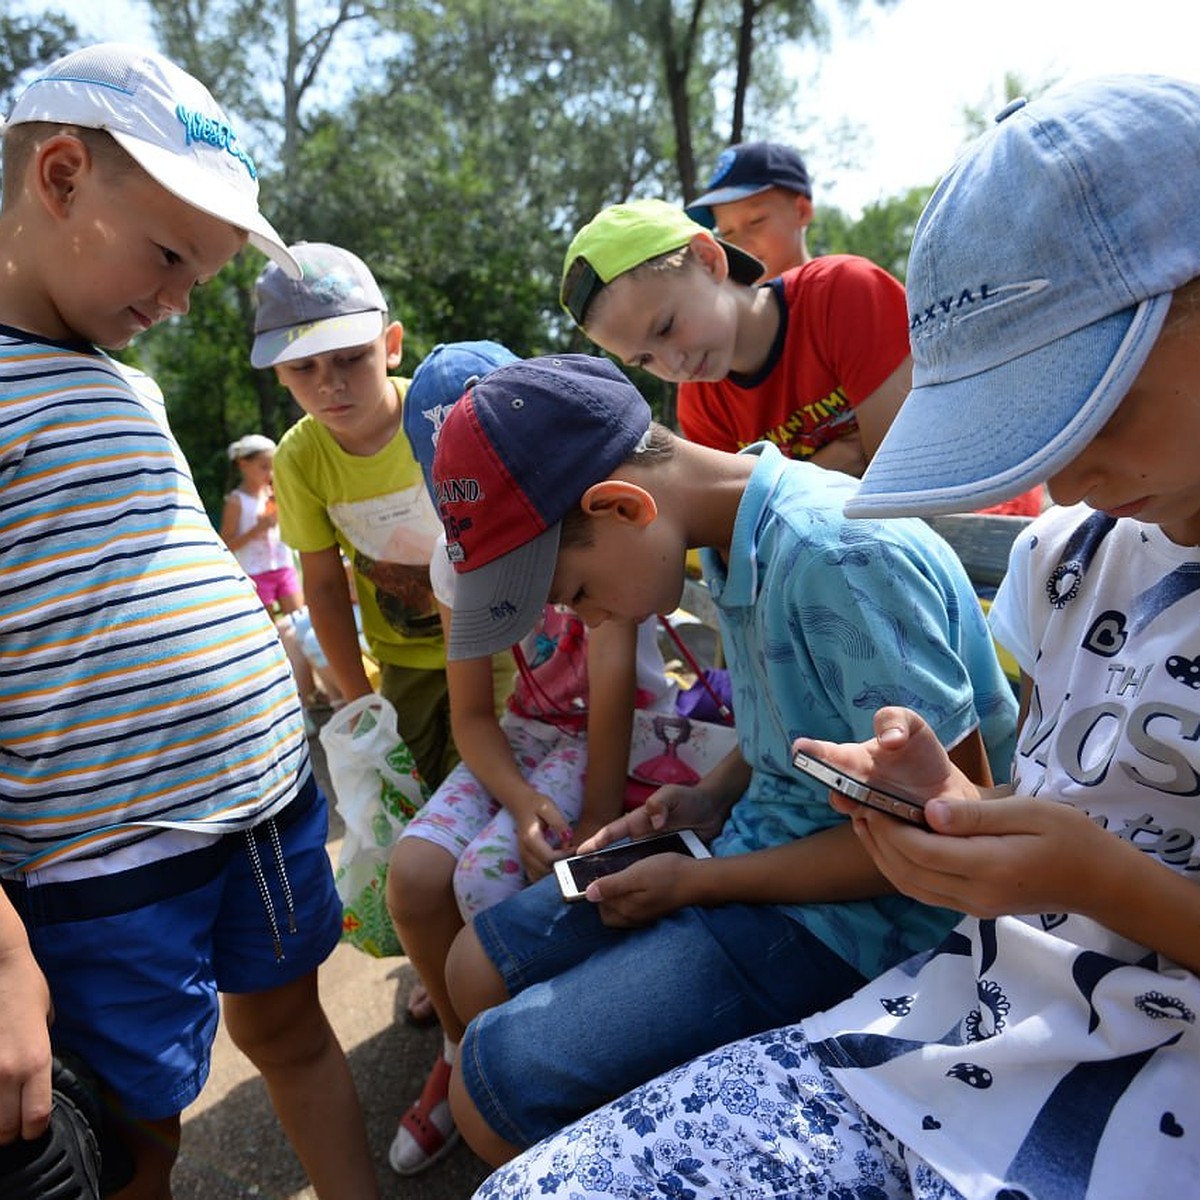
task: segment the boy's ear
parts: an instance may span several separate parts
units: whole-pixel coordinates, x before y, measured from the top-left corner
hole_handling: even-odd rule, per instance
[[[619,479],[609,478],[588,488],[580,500],[580,506],[585,513],[594,517],[613,517],[638,527],[646,526],[657,517],[657,505],[653,496],[645,489],[635,484]]]
[[[68,215],[79,184],[91,168],[92,162],[88,147],[80,138],[64,133],[56,134],[40,144],[35,151],[33,167],[35,192],[47,209],[57,218]]]
[[[388,370],[394,370],[399,367],[402,359],[404,330],[402,324],[398,321],[392,321],[386,327],[384,331],[386,358],[386,366]]]
[[[811,198],[796,192],[795,198],[797,221],[801,227],[806,228],[811,224],[814,216],[813,204]]]
[[[717,283],[723,282],[728,275],[728,261],[724,249],[708,231],[701,231],[694,235],[689,243],[689,247],[694,257],[705,270],[709,272]]]

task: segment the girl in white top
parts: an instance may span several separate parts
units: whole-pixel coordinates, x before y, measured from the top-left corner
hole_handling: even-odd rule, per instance
[[[226,495],[220,529],[221,536],[255,586],[265,607],[271,612],[277,604],[283,615],[295,612],[304,605],[300,581],[294,566],[292,550],[280,540],[273,482],[274,440],[259,434],[248,434],[228,446],[228,455],[240,474],[240,484]]]

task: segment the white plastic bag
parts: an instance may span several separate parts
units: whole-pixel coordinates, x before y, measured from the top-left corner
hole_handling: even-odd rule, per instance
[[[398,734],[394,707],[384,697],[374,693],[351,702],[336,712],[321,729],[319,737],[326,756],[336,808],[346,828],[335,872],[335,885],[343,904],[343,939],[375,958],[403,954],[386,908],[386,874],[390,850],[414,813],[424,804],[429,792],[417,771],[411,752]]]

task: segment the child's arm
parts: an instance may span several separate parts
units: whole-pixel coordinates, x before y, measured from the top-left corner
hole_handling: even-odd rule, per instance
[[[44,1132],[51,1112],[51,1051],[49,1033],[51,1006],[48,985],[31,952],[24,926],[5,894],[0,891],[0,1146],[19,1138],[31,1139]]]
[[[911,389],[912,365],[911,357],[906,357],[877,389],[860,402],[854,410],[860,436],[862,450],[866,463],[871,460]]]
[[[895,886],[860,843],[850,822],[837,825],[784,844],[741,854],[700,861],[667,854],[596,882],[588,889],[588,899],[603,903],[602,918],[610,925],[640,925],[688,904],[715,905],[730,903],[769,904],[832,903],[869,898],[895,891]],[[632,814],[626,819],[629,833],[641,837],[651,829],[674,828],[687,823],[693,796],[711,788],[711,801],[734,799],[749,783],[749,767],[731,754],[694,789],[671,788],[648,800],[645,815]],[[948,756],[929,731],[936,751],[936,778],[962,778],[964,787],[978,793],[963,771],[969,771],[990,782],[990,771],[979,731],[975,728]],[[871,763],[837,761],[844,770],[871,778]],[[832,744],[801,739],[799,743],[824,758]],[[616,822],[593,842],[597,845],[612,839],[623,822]]]
[[[547,840],[547,832],[565,841],[571,828],[552,798],[532,788],[516,763],[508,738],[496,715],[492,658],[449,660],[446,667],[453,738],[463,761],[486,791],[512,815],[518,834],[518,851],[524,868],[531,881],[540,878],[551,870],[553,861],[561,856]],[[439,602],[439,609],[447,643],[450,637],[451,610]]]
[[[574,840],[577,845],[621,814],[628,771],[636,690],[636,670],[638,627],[635,622],[611,619],[589,630],[587,652],[588,675],[587,772],[582,808],[576,827]]]
[[[361,650],[346,573],[339,548],[335,545],[320,551],[301,553],[300,558],[305,594],[314,631],[342,696],[348,701],[370,694],[373,690],[364,671]]]

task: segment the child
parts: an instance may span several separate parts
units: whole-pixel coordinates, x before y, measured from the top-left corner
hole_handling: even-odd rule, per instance
[[[556,882],[547,877],[480,914],[456,941],[447,967],[451,999],[463,1018],[492,1005],[467,1028],[451,1089],[455,1120],[472,1147],[494,1163],[653,1072],[726,1040],[735,1029],[756,1033],[787,1012],[798,1017],[835,1001],[880,969],[935,941],[949,916],[893,896],[819,789],[790,767],[788,744],[800,731],[869,730],[870,714],[883,697],[905,698],[926,713],[965,770],[984,781],[1005,767],[1015,707],[969,583],[951,551],[920,521],[865,525],[840,516],[853,481],[785,458],[767,443],[735,456],[683,441],[651,422],[646,402],[609,360],[567,355],[504,366],[476,385],[445,419],[434,462],[435,487],[456,577],[449,657],[476,657],[525,634],[547,600],[572,606],[591,629],[675,609],[684,585],[686,550],[700,546],[731,670],[740,746],[693,788],[666,787],[596,840],[668,826],[698,826],[717,857],[701,862],[664,854],[591,885],[587,904],[564,904]]]
[[[1018,543],[993,612],[996,629],[1026,671],[1025,711],[1011,787],[980,790],[954,770],[914,713],[885,707],[862,745],[807,745],[849,770],[926,797],[928,833],[835,798],[878,865],[903,891],[971,913],[935,952],[900,966],[834,1010],[696,1061],[559,1135],[477,1193],[489,1197],[629,1195],[618,1182],[633,1173],[649,1193],[682,1170],[703,1195],[737,1195],[750,1185],[776,1194],[1087,1197],[1096,1200],[1195,1195],[1197,1170],[1200,979],[1200,895],[1193,879],[1197,833],[1200,528],[1200,411],[1194,392],[1200,349],[1200,85],[1155,77],[1114,76],[1062,89],[1006,113],[948,172],[919,222],[912,254],[915,388],[851,507],[857,512],[941,511],[1010,494],[1043,477],[1057,503]]]
[[[686,206],[686,214],[697,223],[714,231],[724,243],[736,246],[761,261],[768,279],[811,261],[806,235],[814,215],[809,175],[802,157],[789,145],[760,141],[736,144],[722,151],[704,191]]]
[[[51,1049],[78,1056],[95,1072],[122,1119],[134,1161],[130,1196],[167,1196],[181,1116],[204,1084],[220,1001],[232,1039],[262,1071],[285,1129],[319,1196],[374,1196],[378,1192],[349,1068],[318,1000],[317,969],[339,940],[340,913],[325,845],[328,814],[311,772],[296,689],[270,619],[208,520],[185,462],[150,394],[98,347],[120,348],[155,322],[185,314],[193,285],[214,275],[249,240],[290,270],[297,269],[278,236],[258,212],[256,170],[223,112],[201,84],[153,51],[109,42],[57,59],[20,97],[4,128],[0,365],[6,436],[0,456],[0,538],[5,574],[0,845],[0,1139],[33,1138],[46,1126],[51,1096]]]
[[[904,287],[867,259],[844,255],[823,256],[754,288],[763,264],[735,246],[723,243],[679,209],[660,200],[639,200],[606,208],[576,234],[565,257],[561,303],[589,337],[620,360],[678,384],[677,418],[688,440],[732,452],[766,438],[788,455],[859,476],[907,392],[911,378]]]
[[[575,614],[548,604],[536,626],[514,651],[520,670],[511,696],[513,660],[508,654],[507,702],[498,721],[491,655],[447,663],[453,730],[464,759],[411,822],[395,847],[389,869],[389,903],[402,945],[429,989],[445,1035],[444,1049],[420,1097],[404,1115],[389,1155],[394,1170],[408,1175],[433,1165],[457,1140],[447,1100],[449,1076],[463,1028],[445,993],[446,953],[465,920],[551,871],[553,862],[620,814],[630,755],[632,713],[636,705],[673,711],[674,695],[657,645],[657,620],[609,622],[589,632]],[[405,425],[422,468],[431,469],[439,429],[451,407],[473,381],[517,357],[493,342],[440,345],[418,367],[405,402]],[[430,568],[447,636],[451,636],[455,577],[441,537]]]
[[[290,548],[281,540],[278,530],[278,515],[273,488],[273,465],[276,446],[272,439],[258,434],[248,434],[231,444],[227,452],[240,477],[240,484],[226,495],[220,529],[222,539],[238,560],[253,583],[266,609],[271,612],[277,606],[282,614],[292,614],[303,606],[303,596]]]
[[[763,438],[774,442],[788,455],[861,477],[910,386],[909,330],[904,287],[880,267],[855,255],[824,255],[753,288],[760,264],[738,247],[720,241],[677,208],[655,199],[607,207],[575,235],[565,258],[561,292],[562,305],[596,343],[622,361],[679,384],[676,416],[687,439],[732,452]],[[1030,513],[1040,511],[1040,491],[1021,502]]]
[[[351,562],[366,643],[383,670],[380,691],[396,709],[399,733],[411,750],[424,781],[435,789],[458,759],[451,734],[442,632],[429,584],[429,560],[439,527],[401,420],[408,380],[389,375],[400,367],[404,327],[388,319],[387,303],[365,262],[347,250],[323,243],[300,243],[291,248],[304,273],[297,281],[272,264],[257,279],[255,331],[251,360],[254,367],[271,367],[306,415],[282,437],[274,462],[281,537],[299,552],[311,621],[343,700],[351,701],[372,691],[364,670],[342,551]]]

